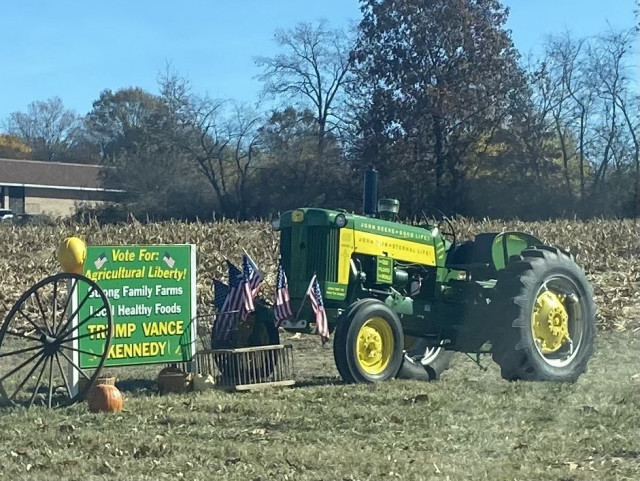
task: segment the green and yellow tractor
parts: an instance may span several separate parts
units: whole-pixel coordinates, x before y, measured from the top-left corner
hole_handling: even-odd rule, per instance
[[[283,213],[272,224],[280,233],[280,257],[288,282],[293,317],[282,325],[290,332],[311,332],[314,315],[311,304],[306,298],[310,280],[315,273],[319,282],[333,342],[335,363],[344,381],[357,383],[382,381],[394,377],[421,377],[435,379],[447,368],[454,352],[473,353],[491,353],[506,380],[574,381],[583,373],[592,354],[595,331],[595,307],[591,288],[583,272],[569,254],[558,248],[545,245],[534,236],[521,232],[480,233],[472,241],[458,242],[452,223],[441,212],[426,218],[422,226],[397,222],[398,202],[393,199],[377,199],[377,172],[370,170],[365,173],[364,214],[358,215],[341,210],[302,208]],[[270,308],[263,305],[255,314],[269,322],[273,315]]]

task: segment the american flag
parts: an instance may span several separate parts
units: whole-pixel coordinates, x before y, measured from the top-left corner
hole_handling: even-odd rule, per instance
[[[226,284],[216,279],[212,279],[213,286],[214,292],[214,306],[218,312],[222,311],[225,301],[229,292],[229,286]]]
[[[286,319],[293,316],[290,305],[290,297],[288,289],[288,284],[286,274],[281,264],[278,267],[277,277],[276,294],[274,311],[277,327]]]
[[[310,283],[307,293],[310,297],[315,316],[316,330],[320,335],[322,340],[322,344],[326,343],[329,339],[330,335],[328,325],[328,319],[324,308],[322,296],[319,284],[315,273]]]
[[[243,272],[233,264],[227,260],[229,275],[229,292],[220,311],[214,324],[213,337],[218,340],[228,340],[229,337],[238,318],[246,318],[247,314],[255,310],[250,289]]]
[[[255,297],[258,291],[260,285],[264,279],[264,277],[262,273],[253,260],[246,252],[243,256],[242,265],[243,272],[245,277],[248,281],[251,292],[253,297]]]

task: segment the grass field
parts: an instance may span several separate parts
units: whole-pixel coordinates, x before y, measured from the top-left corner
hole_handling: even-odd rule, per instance
[[[575,384],[504,382],[489,358],[482,359],[488,370],[482,371],[472,361],[458,353],[452,368],[437,382],[391,381],[375,385],[345,385],[340,382],[333,364],[331,343],[321,347],[318,339],[312,336],[295,339],[284,333],[284,341],[294,344],[298,387],[243,394],[216,392],[157,395],[153,381],[160,366],[118,370],[119,385],[125,394],[125,412],[118,414],[91,414],[84,403],[63,410],[29,409],[6,409],[0,415],[0,479],[86,479],[370,480],[462,480],[473,479],[506,480],[638,480],[640,476],[640,445],[639,348],[636,336],[628,333],[600,333],[589,371]]]

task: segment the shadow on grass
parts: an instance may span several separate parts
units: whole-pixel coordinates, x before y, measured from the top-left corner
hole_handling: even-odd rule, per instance
[[[116,383],[117,388],[121,391],[133,395],[143,395],[154,394],[158,393],[158,388],[155,380],[145,379],[126,379],[122,380],[118,380]]]
[[[125,393],[135,396],[141,396],[155,394],[159,394],[159,389],[155,380],[147,379],[138,379],[128,378],[121,380],[117,380],[116,385],[119,390]],[[295,389],[300,388],[304,388],[326,386],[337,386],[346,384],[341,378],[328,376],[317,376],[319,377],[307,378],[297,380],[291,388]]]
[[[343,385],[347,384],[340,378],[336,377],[322,376],[318,376],[320,377],[306,378],[301,380],[297,380],[293,388],[298,388],[313,387],[324,386]]]

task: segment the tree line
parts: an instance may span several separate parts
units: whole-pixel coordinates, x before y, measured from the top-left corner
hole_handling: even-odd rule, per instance
[[[636,217],[640,203],[638,79],[632,70],[638,29],[606,30],[600,35],[580,39],[568,32],[547,37],[540,58],[527,58],[517,51],[505,26],[509,11],[496,0],[404,0],[396,2],[361,0],[362,17],[356,29],[333,29],[327,22],[303,23],[275,33],[278,54],[255,59],[263,86],[262,96],[273,107],[263,108],[194,92],[188,80],[169,66],[157,76],[157,93],[135,87],[102,91],[84,117],[64,107],[59,97],[31,103],[24,112],[12,112],[4,122],[0,142],[0,157],[104,164],[106,185],[127,191],[121,204],[101,213],[103,219],[117,220],[131,212],[135,217],[201,219],[222,218],[250,219],[301,206],[342,207],[359,212],[362,196],[362,172],[373,164],[381,174],[380,195],[399,198],[404,216],[417,216],[427,205],[465,216],[534,219],[570,216]]]

